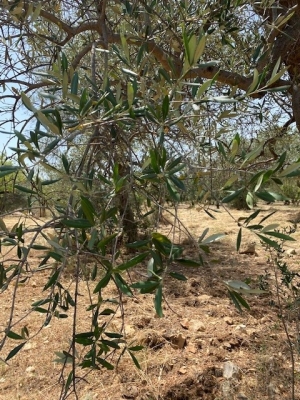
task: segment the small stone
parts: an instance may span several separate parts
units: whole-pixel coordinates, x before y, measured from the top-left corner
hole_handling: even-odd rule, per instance
[[[278,339],[278,335],[275,333],[270,333],[269,337],[273,339]]]
[[[261,318],[260,321],[262,324],[269,322],[270,322],[270,318],[267,316],[265,316]]]
[[[222,392],[225,398],[227,398],[231,395],[230,394],[232,391],[231,383],[228,381],[223,381],[221,385]]]
[[[179,371],[180,374],[183,375],[187,373],[187,368],[188,367],[184,366],[180,368]]]
[[[224,363],[223,368],[223,377],[227,379],[233,378],[240,379],[241,379],[241,371],[238,366],[230,361],[228,361]]]
[[[248,336],[253,337],[257,336],[257,330],[252,328],[248,329],[246,329],[246,332]]]
[[[127,386],[123,394],[123,398],[128,399],[134,399],[138,396],[139,392],[138,387],[134,385]]]
[[[28,373],[36,372],[35,371],[35,367],[34,366],[31,366],[27,367],[25,371]]]
[[[189,324],[190,324],[188,319],[183,319],[185,320],[180,321],[180,325],[185,329],[189,329]]]
[[[32,287],[35,288],[37,287],[37,283],[34,281],[32,281],[31,284]]]
[[[236,326],[235,329],[236,330],[245,331],[246,329],[246,325],[242,324],[240,324]]]
[[[125,329],[126,335],[127,337],[131,337],[134,336],[135,332],[136,332],[134,327],[131,325],[125,325]]]
[[[237,337],[234,337],[230,338],[229,342],[232,348],[233,347],[239,347],[240,343],[240,339],[237,338]]]
[[[204,347],[205,343],[206,342],[202,339],[198,339],[196,340],[196,344],[198,348],[198,349],[202,349]]]
[[[187,345],[186,348],[187,351],[193,354],[197,353],[197,347],[193,344],[191,343]]]
[[[240,250],[239,254],[251,255],[255,255],[256,253],[256,243],[254,242],[249,242],[251,243],[247,243],[242,250]]]
[[[172,347],[175,349],[180,349],[184,348],[184,347],[186,343],[186,338],[181,335],[183,334],[179,334],[175,335],[172,335],[170,338],[171,344],[172,342]]]
[[[197,298],[200,303],[206,303],[210,301],[208,300],[210,300],[212,296],[204,294],[199,296],[197,297],[199,298]]]
[[[271,400],[275,399],[276,392],[276,388],[273,383],[270,383],[267,387],[267,391],[269,399]]]
[[[223,376],[223,370],[220,368],[215,367],[214,371],[214,375],[217,377],[219,377],[219,378]]]
[[[26,343],[23,348],[23,350],[30,350],[34,348],[36,348],[36,343],[34,342],[26,342]]]
[[[203,322],[199,321],[195,321],[194,323],[193,321],[192,329],[197,332],[205,332],[206,328],[205,324]]]
[[[297,254],[297,251],[294,249],[288,249],[286,252],[287,255],[291,257],[292,257],[292,256]]]
[[[238,393],[236,399],[239,400],[248,400],[248,398],[245,394],[241,393]]]
[[[233,321],[232,318],[228,317],[225,317],[224,320],[228,325],[233,325]]]

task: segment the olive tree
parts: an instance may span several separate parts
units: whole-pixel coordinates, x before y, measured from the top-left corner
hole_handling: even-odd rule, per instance
[[[185,167],[206,162],[208,153],[213,167],[216,152],[230,171],[221,183],[223,205],[244,193],[250,209],[254,206],[254,195],[266,201],[275,201],[280,196],[263,188],[270,180],[281,186],[281,178],[299,174],[299,161],[286,166],[286,153],[272,152],[276,140],[283,137],[291,123],[300,126],[297,110],[299,100],[297,47],[300,9],[296,1],[247,2],[242,0],[198,2],[190,1],[36,1],[13,1],[3,0],[0,12],[2,40],[0,45],[4,58],[0,63],[2,93],[0,97],[2,134],[13,133],[18,145],[9,147],[15,156],[15,165],[11,168],[0,166],[2,176],[22,171],[27,181],[14,188],[38,200],[48,212],[48,218],[32,229],[22,221],[10,231],[1,218],[1,242],[16,249],[18,261],[12,265],[0,264],[0,284],[2,292],[11,284],[16,292],[19,284],[45,268],[50,270],[43,297],[32,305],[32,310],[45,314],[45,326],[53,317],[66,318],[69,307],[74,307],[73,332],[70,348],[59,354],[63,367],[70,361],[72,367],[61,393],[61,399],[76,389],[76,371],[78,367],[112,369],[111,354],[128,352],[139,368],[134,352],[140,348],[127,346],[121,332],[110,332],[106,323],[100,324],[101,316],[114,314],[116,310],[106,306],[105,288],[114,283],[119,293],[119,306],[123,295],[132,296],[135,290],[145,293],[153,293],[156,313],[163,317],[162,307],[164,278],[168,273],[173,279],[186,280],[185,276],[172,271],[172,262],[201,267],[202,254],[219,235],[207,236],[207,228],[195,243],[198,253],[196,260],[182,258],[182,247],[157,231],[158,223],[166,199],[171,200],[175,210],[186,187],[184,183]],[[93,292],[97,299],[87,310],[93,312],[90,332],[76,332],[76,310],[78,306],[78,282],[81,276],[90,280]],[[282,124],[271,139],[253,142],[247,150],[241,145],[243,136],[250,132],[254,123],[264,126],[274,118]],[[19,334],[13,331],[10,319],[0,345],[2,350],[8,338],[23,341],[5,357],[11,359],[30,338],[31,333],[24,326]],[[147,279],[136,282],[127,282],[124,273],[147,260]],[[71,259],[74,266],[75,293],[65,287],[62,277]],[[268,235],[284,240],[288,236],[277,232],[264,232],[261,223],[255,232],[267,245],[277,245]],[[150,231],[141,239],[140,227],[150,213],[155,215]],[[239,250],[243,231],[258,214],[257,210],[240,225],[237,244]],[[37,267],[30,264],[30,250],[43,251],[42,261]],[[249,306],[233,288],[229,288],[230,295],[237,307]],[[240,174],[246,174],[252,169],[253,173],[247,183],[239,181]],[[87,350],[78,360],[76,348],[80,345]],[[25,245],[23,238],[29,232],[34,234],[30,243]],[[122,243],[126,244],[128,255],[121,251]],[[12,123],[13,131],[7,131],[7,122]],[[267,151],[272,155],[265,161]],[[56,233],[49,235],[50,228]]]

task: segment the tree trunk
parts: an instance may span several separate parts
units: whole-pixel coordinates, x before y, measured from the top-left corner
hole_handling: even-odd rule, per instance
[[[138,232],[137,225],[135,218],[134,212],[132,208],[132,201],[130,197],[130,184],[126,183],[118,195],[118,207],[120,216],[122,219],[123,229],[126,239],[125,238],[126,243],[131,243],[137,240],[138,236]],[[123,164],[119,164],[119,173],[120,177],[129,176],[130,174],[130,167]]]

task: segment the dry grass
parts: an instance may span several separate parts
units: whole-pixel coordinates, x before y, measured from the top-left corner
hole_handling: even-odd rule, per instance
[[[83,400],[118,400],[123,399],[156,400],[203,399],[207,400],[236,399],[243,393],[248,400],[267,399],[290,399],[291,371],[291,360],[285,334],[278,313],[273,267],[268,262],[268,255],[257,239],[257,255],[237,254],[236,249],[237,223],[223,210],[215,214],[216,220],[211,219],[204,211],[181,206],[177,215],[193,237],[186,236],[182,224],[173,236],[171,225],[162,225],[160,231],[178,242],[185,243],[185,257],[195,257],[195,242],[206,227],[210,227],[209,234],[225,232],[224,240],[212,244],[211,254],[205,256],[205,266],[199,269],[184,267],[174,264],[173,270],[184,274],[190,279],[186,282],[176,281],[166,277],[164,292],[168,303],[164,303],[164,319],[155,317],[152,295],[137,295],[133,298],[122,298],[125,314],[125,334],[129,343],[144,345],[145,349],[136,354],[142,368],[136,370],[128,354],[123,357],[115,371],[91,371],[78,385],[78,399]],[[53,319],[49,325],[40,329],[43,324],[43,314],[30,313],[32,303],[44,296],[42,289],[50,275],[48,270],[33,275],[25,284],[18,287],[14,317],[14,331],[18,332],[26,325],[32,337],[21,351],[6,364],[0,362],[0,400],[23,400],[58,399],[61,387],[58,381],[61,365],[53,361],[55,351],[68,350],[71,333],[72,309],[68,312],[69,319]],[[239,314],[230,301],[223,281],[228,279],[251,279],[251,286],[258,286],[263,281],[269,285],[270,294],[266,296],[255,296],[248,299],[252,310]],[[90,302],[88,286],[93,287],[94,283],[80,280],[79,287],[77,329],[79,333],[89,330],[91,313],[85,311]],[[0,296],[0,330],[3,334],[9,315],[13,290],[12,285]],[[283,227],[289,225],[288,220],[297,217],[297,209],[279,205],[278,210],[266,223],[278,223]],[[233,361],[241,370],[240,379],[228,380],[222,377],[222,369],[225,361]],[[300,360],[295,351],[296,398],[300,398]],[[180,334],[187,340],[184,349],[175,349],[169,338]],[[286,320],[294,344],[298,340],[295,317]],[[122,314],[118,311],[110,327],[110,331],[119,331],[122,326]],[[299,253],[286,259],[290,268],[299,271]],[[74,289],[74,279],[71,273],[64,276],[63,283],[72,293]],[[0,356],[4,359],[9,352],[19,342],[9,339]],[[103,296],[116,297],[118,292],[109,285]],[[247,211],[231,211],[236,221],[239,217],[250,215]],[[132,279],[140,279],[139,272],[143,272],[143,268],[139,268],[131,274]],[[34,264],[39,262],[39,253],[35,250],[31,255]],[[251,234],[244,232],[243,243],[253,241]],[[16,217],[5,221],[10,227],[17,221]],[[265,206],[262,216],[270,212],[269,206]],[[290,248],[297,247],[298,242],[291,242]],[[171,222],[173,217],[166,212],[166,218]],[[298,230],[293,236],[299,240],[300,236]],[[78,375],[83,376],[87,371],[78,371]],[[108,317],[104,317],[98,322],[103,323]]]

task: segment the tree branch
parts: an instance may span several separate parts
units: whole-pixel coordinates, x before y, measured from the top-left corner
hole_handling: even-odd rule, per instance
[[[107,31],[105,23],[105,11],[106,1],[102,1],[101,6],[100,15],[93,20],[79,24],[75,26],[71,26],[50,12],[42,9],[40,13],[40,17],[44,18],[57,26],[61,30],[66,33],[66,38],[59,44],[65,44],[78,34],[85,32],[97,32],[103,40],[99,39],[96,43],[106,49],[108,44],[121,44],[121,38],[119,33],[114,33]],[[253,81],[252,76],[246,77],[238,73],[220,69],[216,66],[199,66],[190,70],[184,77],[189,79],[200,78],[211,79],[215,77],[217,81],[223,84],[237,87],[243,91],[247,91]],[[153,55],[165,70],[172,73],[177,79],[182,73],[182,61],[180,57],[167,52],[156,43],[154,39],[145,40],[137,36],[132,36],[128,35],[126,38],[128,44],[139,47],[146,43],[149,53]],[[81,60],[92,48],[92,43],[87,43],[74,58],[72,63],[73,69],[77,68]],[[0,80],[0,84],[11,82],[27,86],[26,92],[38,88],[48,85],[44,83],[31,84],[22,80],[8,80]],[[270,86],[272,87],[285,85],[289,85],[291,82],[281,79]],[[252,94],[252,98],[260,98],[264,96],[265,92]],[[26,9],[29,3],[27,2]]]
[[[249,78],[234,72],[230,72],[225,70],[220,69],[215,66],[203,67],[199,66],[199,67],[193,69],[185,75],[189,78],[194,78],[198,77],[202,78],[211,79],[217,76],[217,81],[231,86],[235,86],[242,90],[247,91],[249,87],[253,82],[253,78],[249,76]],[[291,82],[284,80],[280,79],[270,86],[271,87],[290,85]],[[259,98],[264,97],[265,93],[254,93],[251,97],[255,98]]]

